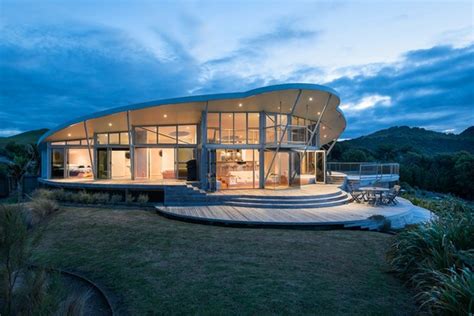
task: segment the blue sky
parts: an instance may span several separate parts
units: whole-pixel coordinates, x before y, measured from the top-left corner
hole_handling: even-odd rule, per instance
[[[0,5],[0,137],[42,127],[51,128],[73,117],[108,108],[163,98],[196,94],[242,91],[265,85],[289,82],[307,82],[327,85],[339,91],[348,123],[344,138],[351,138],[396,125],[418,126],[433,130],[458,133],[474,123],[474,56],[473,5],[471,1],[414,1],[408,2],[374,1],[341,2],[330,1],[46,1],[1,0]]]

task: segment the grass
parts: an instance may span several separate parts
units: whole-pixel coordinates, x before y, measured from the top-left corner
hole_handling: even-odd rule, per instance
[[[64,207],[62,211],[49,221],[40,244],[34,251],[35,262],[81,272],[113,294],[113,300],[120,314],[145,314],[149,313],[182,314],[314,314],[404,315],[416,313],[416,308],[412,294],[402,283],[389,273],[384,255],[392,240],[392,236],[370,232],[352,231],[315,231],[231,228],[199,225],[169,220],[150,212],[139,210],[116,210],[72,207]]]

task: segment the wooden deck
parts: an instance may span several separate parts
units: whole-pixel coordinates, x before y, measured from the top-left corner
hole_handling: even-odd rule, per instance
[[[403,198],[398,198],[399,203],[395,206],[372,206],[364,204],[353,203],[331,207],[326,207],[306,209],[292,209],[258,208],[240,207],[225,205],[187,206],[157,206],[158,213],[170,218],[199,223],[235,226],[278,227],[292,227],[296,226],[303,227],[348,228],[376,228],[375,221],[367,219],[374,215],[382,215],[391,220],[393,228],[400,228],[412,223],[415,213],[418,222],[429,220],[431,216],[430,212],[415,206]]]

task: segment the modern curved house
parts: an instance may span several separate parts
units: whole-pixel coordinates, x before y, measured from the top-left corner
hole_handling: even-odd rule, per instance
[[[92,183],[130,185],[142,183],[165,185],[180,182],[191,183],[206,191],[237,189],[284,188],[326,182],[326,154],[347,126],[343,113],[339,110],[340,98],[336,92],[328,87],[312,84],[284,84],[260,88],[244,92],[194,96],[161,100],[115,108],[78,118],[49,131],[39,140],[42,156],[42,167],[41,182],[46,183],[73,183],[79,186]]]

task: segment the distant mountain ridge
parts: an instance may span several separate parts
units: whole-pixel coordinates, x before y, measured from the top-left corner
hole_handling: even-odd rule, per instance
[[[34,130],[25,132],[15,135],[7,137],[0,137],[0,148],[1,148],[5,147],[8,143],[13,142],[14,142],[18,144],[25,144],[36,143],[42,135],[48,131],[48,129],[37,129],[39,130]]]
[[[402,126],[397,126],[378,131],[368,135],[340,142],[346,147],[366,149],[374,151],[381,146],[390,146],[397,148],[410,147],[419,152],[428,155],[432,155],[444,153],[452,153],[460,151],[467,151],[474,154],[474,125],[468,128],[459,134],[449,134],[423,129],[425,128]]]

